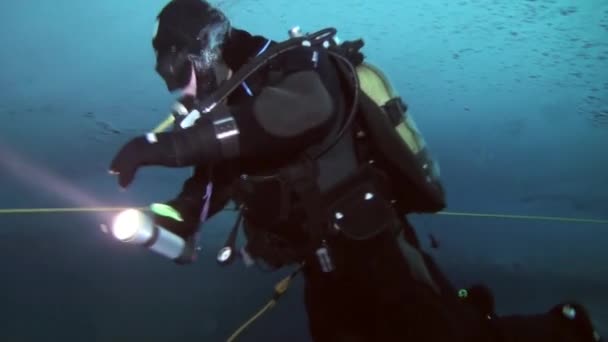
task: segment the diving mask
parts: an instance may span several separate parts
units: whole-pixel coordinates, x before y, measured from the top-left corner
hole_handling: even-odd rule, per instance
[[[156,71],[164,80],[170,92],[184,88],[190,83],[193,69],[196,77],[197,95],[213,93],[218,87],[220,83],[226,79],[228,69],[223,60],[221,54],[222,46],[230,31],[230,23],[222,16],[214,22],[205,24],[194,39],[178,29],[167,27],[163,27],[160,34],[155,34],[153,41],[153,46],[156,52]]]

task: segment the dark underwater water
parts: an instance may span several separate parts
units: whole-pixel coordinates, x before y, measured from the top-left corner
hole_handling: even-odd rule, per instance
[[[305,31],[334,25],[343,39],[365,38],[365,54],[388,74],[405,100],[442,167],[450,211],[608,218],[608,134],[608,6],[605,0],[385,1],[339,1],[313,0],[301,2],[221,0],[235,25],[281,40],[292,25],[301,25]],[[167,0],[141,0],[90,2],[79,0],[38,1],[0,1],[0,89],[0,208],[144,205],[172,198],[187,175],[171,171],[159,178],[142,171],[133,190],[122,194],[105,169],[121,143],[157,124],[174,100],[154,73],[153,53],[149,45],[155,14]],[[214,259],[232,221],[228,213],[205,226],[203,254],[197,264],[182,268],[146,251],[117,244],[100,231],[99,224],[108,222],[108,213],[28,214],[0,214],[0,341],[223,341],[269,300],[274,285],[288,270],[269,274],[237,264],[229,268],[218,268]],[[413,218],[426,249],[429,232],[438,237],[440,248],[431,252],[457,287],[484,281],[494,290],[500,313],[538,313],[567,298],[586,303],[601,332],[608,335],[608,225],[564,222],[436,215]],[[300,278],[278,304],[243,333],[241,341],[308,341]]]
[[[0,341],[173,341],[177,340],[200,341],[223,341],[265,303],[272,294],[273,285],[285,272],[266,274],[238,263],[228,268],[219,268],[213,260],[219,244],[206,243],[200,261],[192,266],[178,267],[144,250],[128,248],[111,240],[98,229],[96,219],[86,214],[43,214],[29,217],[1,217],[0,225],[11,228],[11,232],[1,234],[0,242],[2,279],[0,283],[1,303],[0,320],[2,326]],[[587,305],[600,328],[606,333],[608,318],[607,280],[546,273],[535,273],[520,265],[461,264],[442,260],[442,246],[432,251],[457,287],[480,281],[487,283],[494,290],[499,311],[503,313],[532,313],[544,311],[562,299],[574,298]],[[302,283],[299,277],[276,307],[261,317],[242,336],[242,341],[278,340],[309,341],[302,298]],[[480,224],[469,222],[465,227],[452,226],[448,229],[483,229]],[[432,229],[441,239],[440,229]],[[424,223],[425,227],[438,225]]]

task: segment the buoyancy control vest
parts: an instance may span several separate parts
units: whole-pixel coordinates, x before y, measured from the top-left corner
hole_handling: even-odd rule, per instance
[[[323,271],[328,272],[334,270],[327,243],[328,235],[342,234],[352,239],[368,239],[393,226],[399,215],[415,212],[435,212],[445,208],[445,197],[439,177],[439,168],[431,157],[427,146],[414,121],[400,97],[396,94],[386,76],[376,67],[353,56],[362,56],[358,51],[363,45],[362,40],[339,43],[332,34],[317,40],[322,34],[316,33],[308,36],[292,35],[292,40],[307,41],[323,45],[329,51],[345,85],[344,89],[350,89],[347,99],[352,100],[348,108],[350,114],[341,121],[341,126],[323,142],[312,147],[292,162],[270,175],[243,175],[238,184],[242,199],[254,194],[261,184],[273,183],[279,186],[280,200],[277,204],[277,213],[275,222],[265,222],[266,225],[289,225],[290,216],[295,212],[299,212],[303,223],[301,229],[308,235],[306,245],[298,252],[288,253],[295,259],[272,263],[275,268],[290,262],[300,262],[299,258],[308,259],[316,257]],[[256,246],[256,241],[274,241],[266,237],[260,238],[259,234],[274,234],[259,226],[249,229],[246,221],[247,248],[252,256],[263,259],[270,246]],[[244,200],[245,218],[248,204]]]

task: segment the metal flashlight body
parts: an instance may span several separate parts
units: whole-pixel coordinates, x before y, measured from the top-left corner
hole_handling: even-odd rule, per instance
[[[192,255],[195,251],[189,246],[184,239],[164,228],[155,224],[151,217],[139,210],[135,209],[126,209],[118,214],[115,218],[111,230],[112,235],[118,240],[124,243],[142,246],[172,260],[179,262],[187,259],[191,259]]]

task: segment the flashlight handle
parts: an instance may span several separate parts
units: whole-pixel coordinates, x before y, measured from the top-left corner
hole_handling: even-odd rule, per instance
[[[194,263],[197,259],[198,253],[198,249],[196,243],[196,239],[192,237],[185,241],[185,245],[180,256],[172,260],[177,264],[180,265],[186,265]]]
[[[192,237],[185,240],[181,237],[161,226],[155,224],[154,228],[154,232],[150,239],[144,244],[145,247],[163,256],[172,260],[177,264],[182,265],[193,263],[197,257],[197,251],[196,240]]]
[[[177,259],[183,254],[186,246],[186,241],[179,236],[168,230],[158,225],[154,225],[152,232],[147,241],[142,245],[149,249],[170,259]]]

